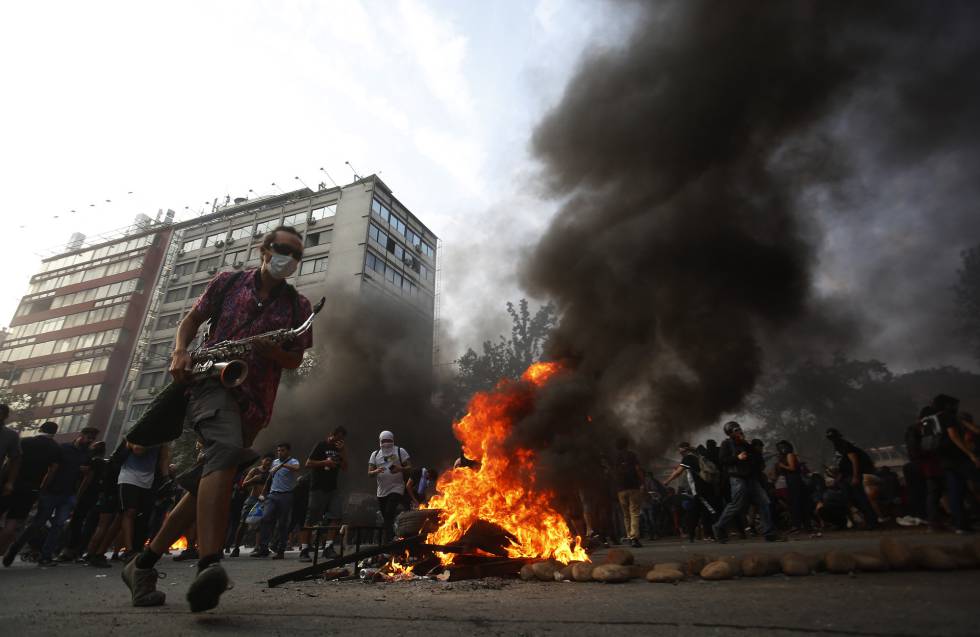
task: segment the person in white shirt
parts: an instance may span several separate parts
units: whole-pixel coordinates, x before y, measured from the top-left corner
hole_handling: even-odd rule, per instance
[[[384,520],[384,528],[382,534],[382,542],[389,541],[393,534],[393,523],[398,511],[398,507],[403,501],[406,493],[405,478],[411,469],[410,457],[407,451],[395,445],[393,432],[383,430],[379,436],[379,448],[371,453],[368,474],[376,477],[378,505]]]

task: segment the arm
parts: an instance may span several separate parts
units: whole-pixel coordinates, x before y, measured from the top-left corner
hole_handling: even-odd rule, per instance
[[[171,360],[170,372],[177,382],[186,382],[190,381],[191,357],[187,349],[188,345],[193,341],[200,327],[208,317],[197,309],[192,309],[181,322],[178,328]]]
[[[664,481],[664,485],[670,484],[673,480],[680,476],[685,470],[685,467],[682,465],[678,465],[672,472],[668,478]]]
[[[262,482],[261,472],[256,468],[252,467],[254,468],[250,469],[242,483],[243,487],[249,487]]]
[[[977,456],[973,452],[966,444],[962,438],[959,431],[956,427],[947,427],[947,434],[951,441],[976,465],[980,466]]]
[[[284,463],[279,466],[280,469],[284,469],[291,472],[296,472],[300,471],[301,467],[298,460],[292,459],[290,462]]]
[[[719,461],[722,466],[729,467],[734,467],[737,461],[737,459],[734,454],[734,448],[728,441],[724,441],[720,446],[719,457]]]
[[[284,369],[296,369],[301,365],[304,353],[303,351],[293,351],[285,350],[280,346],[264,340],[258,340],[254,346],[254,351],[262,357],[270,359]]]
[[[5,482],[2,487],[2,495],[10,495],[13,491],[13,486],[20,470],[22,456],[15,456],[17,457],[8,458],[7,465],[8,474]]]

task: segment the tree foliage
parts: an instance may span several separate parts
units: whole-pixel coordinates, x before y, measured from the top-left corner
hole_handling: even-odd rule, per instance
[[[7,423],[10,428],[23,432],[33,432],[41,424],[35,416],[35,409],[41,405],[43,398],[40,393],[29,393],[17,392],[8,387],[0,388],[0,402],[8,405],[11,410],[11,415]]]
[[[527,367],[541,359],[546,341],[557,322],[557,312],[554,304],[550,303],[541,306],[532,314],[527,299],[521,299],[516,306],[510,302],[505,305],[512,324],[510,338],[500,335],[497,340],[487,340],[482,343],[480,354],[471,347],[455,362],[456,373],[452,383],[456,410],[465,404],[473,393],[490,389],[503,378],[518,378]]]
[[[975,357],[980,361],[980,244],[961,253],[962,265],[957,274],[957,280],[954,289],[957,312],[964,335],[970,346]]]

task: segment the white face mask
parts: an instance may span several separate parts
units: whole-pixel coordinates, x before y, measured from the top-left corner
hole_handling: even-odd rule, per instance
[[[381,442],[380,446],[382,450],[383,451],[387,453],[392,451],[394,447],[394,443],[392,442]]]
[[[272,277],[280,280],[284,280],[290,276],[296,271],[298,264],[296,259],[289,255],[272,254],[268,262],[267,267],[269,273]]]

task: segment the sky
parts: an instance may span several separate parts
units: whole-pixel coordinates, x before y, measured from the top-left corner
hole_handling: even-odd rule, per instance
[[[531,155],[530,139],[536,125],[559,101],[582,56],[622,45],[638,18],[630,4],[581,0],[506,0],[490,3],[406,0],[282,1],[237,0],[153,3],[109,2],[4,3],[0,8],[0,54],[5,59],[0,117],[0,186],[5,197],[0,219],[8,240],[4,277],[0,277],[0,326],[8,322],[42,256],[65,245],[73,231],[92,236],[131,224],[135,216],[172,208],[180,221],[202,213],[217,198],[263,195],[322,182],[347,183],[358,175],[379,174],[401,201],[440,237],[439,363],[446,364],[467,347],[510,329],[503,305],[524,295],[517,281],[520,261],[540,237],[562,202],[545,196],[539,164]],[[960,250],[977,240],[962,229],[963,211],[943,212],[976,200],[961,196],[949,206],[934,184],[972,180],[955,160],[922,162],[901,174],[872,158],[860,175],[869,194],[854,214],[821,213],[815,290],[857,309],[873,324],[855,346],[854,356],[881,358],[899,370],[946,364],[974,366],[952,331],[950,299]],[[936,251],[936,233],[950,237],[946,250]]]
[[[348,183],[357,174],[378,173],[404,203],[442,239],[442,324],[447,330],[447,352],[499,330],[494,321],[469,319],[496,313],[506,328],[503,303],[517,295],[512,263],[521,247],[533,241],[555,206],[536,195],[527,139],[535,122],[556,101],[582,50],[611,44],[628,24],[628,14],[600,3],[554,0],[478,3],[398,1],[236,2],[103,2],[5,3],[0,11],[0,53],[6,61],[0,116],[0,183],[6,200],[0,218],[9,238],[7,268],[0,282],[0,325],[8,322],[42,256],[64,245],[73,231],[92,236],[129,225],[135,216],[173,208],[180,220],[200,214],[216,198],[261,195],[324,182]],[[492,299],[472,293],[490,281],[501,291]],[[469,256],[476,245],[488,256],[478,267]]]

